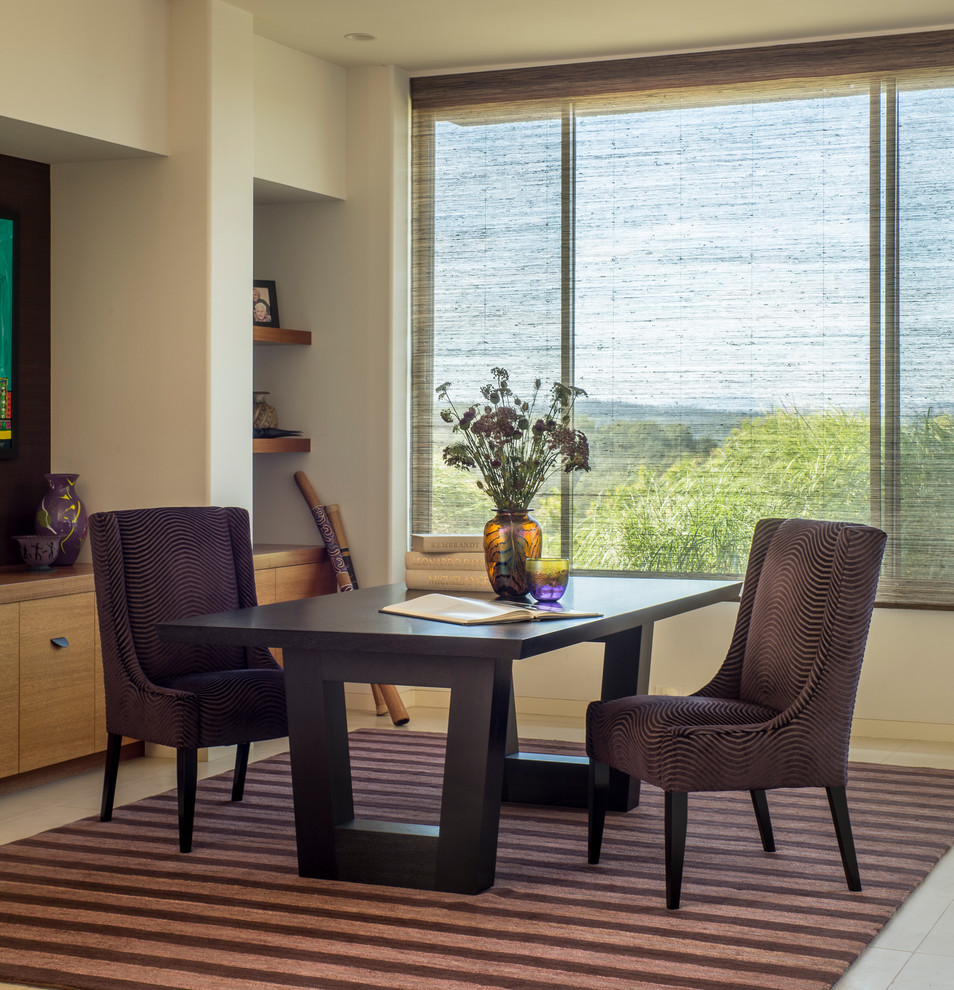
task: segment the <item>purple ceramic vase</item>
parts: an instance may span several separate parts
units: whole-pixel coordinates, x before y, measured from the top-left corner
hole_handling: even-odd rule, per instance
[[[59,537],[59,552],[54,562],[54,566],[68,566],[73,565],[87,536],[87,512],[74,486],[79,474],[59,473],[45,474],[50,489],[44,496],[36,512],[36,534],[53,534]]]

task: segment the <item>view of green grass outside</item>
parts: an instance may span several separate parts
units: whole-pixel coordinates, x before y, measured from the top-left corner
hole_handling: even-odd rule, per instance
[[[667,461],[667,452],[676,426],[646,422],[620,423],[589,433],[593,452],[593,474],[582,476],[574,495],[572,556],[574,568],[616,571],[724,575],[743,574],[754,525],[762,517],[807,517],[875,523],[870,495],[869,421],[866,415],[838,410],[803,415],[795,411],[775,410],[763,416],[743,419],[722,443],[703,439],[699,452]],[[954,580],[954,521],[943,509],[954,491],[954,416],[927,414],[901,429],[903,521],[897,578],[917,580]],[[438,462],[434,471],[434,530],[448,532],[479,532],[494,507],[476,487],[473,475],[447,468]],[[559,553],[559,498],[542,496],[533,508],[544,529],[544,554]],[[632,453],[627,476],[613,478],[600,471],[599,450],[610,446],[618,450],[628,445]],[[950,553],[929,552],[924,537],[950,547]],[[686,450],[686,436],[674,447]],[[550,488],[555,492],[560,482],[557,476]]]

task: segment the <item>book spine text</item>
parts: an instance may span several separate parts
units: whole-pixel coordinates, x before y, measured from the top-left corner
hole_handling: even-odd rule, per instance
[[[431,553],[411,550],[406,552],[405,565],[407,569],[420,569],[424,568],[434,570],[444,569],[457,570],[486,570],[486,561],[483,553],[449,553],[435,552]]]
[[[463,570],[430,570],[421,568],[407,570],[405,576],[406,587],[410,590],[465,589],[481,592],[493,592],[487,572]]]
[[[412,534],[411,550],[426,552],[483,552],[483,536],[475,534],[444,535],[440,534]]]

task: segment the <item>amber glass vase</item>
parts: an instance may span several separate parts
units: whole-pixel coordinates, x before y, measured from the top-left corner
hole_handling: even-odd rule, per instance
[[[529,515],[529,511],[512,511],[497,509],[494,517],[485,525],[483,541],[485,558],[490,581],[498,597],[513,600],[524,598],[529,590],[525,562],[529,558],[539,557],[541,553],[542,531],[538,522]]]

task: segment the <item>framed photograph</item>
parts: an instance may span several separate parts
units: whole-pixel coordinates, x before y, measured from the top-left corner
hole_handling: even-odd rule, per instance
[[[253,283],[253,326],[263,326],[280,327],[275,281],[261,280],[255,279]]]
[[[16,458],[17,439],[16,430],[16,411],[18,399],[16,375],[17,347],[17,273],[19,218],[17,213],[0,208],[0,458]]]

